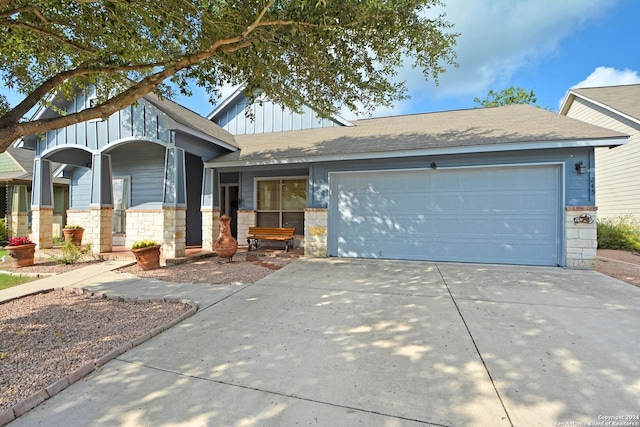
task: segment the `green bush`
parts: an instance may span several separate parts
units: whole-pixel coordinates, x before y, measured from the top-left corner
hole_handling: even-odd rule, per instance
[[[153,240],[141,240],[133,243],[132,248],[133,249],[138,249],[155,246],[157,245],[157,242]]]
[[[5,219],[4,218],[0,218],[0,242],[2,242],[7,241],[9,237],[8,235],[8,231],[6,227]]]
[[[72,240],[68,240],[64,242],[61,248],[61,254],[59,255],[55,254],[50,256],[59,264],[74,264],[83,258],[91,249],[91,245],[88,245],[84,248],[75,245]]]
[[[605,249],[622,249],[640,251],[640,222],[630,215],[616,216],[599,219],[597,223],[598,248]]]

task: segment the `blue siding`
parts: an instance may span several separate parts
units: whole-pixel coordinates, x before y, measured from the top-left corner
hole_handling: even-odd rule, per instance
[[[87,168],[75,168],[72,173],[70,183],[71,188],[70,195],[70,201],[69,203],[70,209],[89,209],[90,205],[91,189],[91,170]]]
[[[38,153],[62,145],[80,146],[92,150],[102,150],[109,144],[122,139],[134,136],[139,138],[156,139],[169,142],[171,131],[165,128],[166,119],[163,114],[152,105],[143,99],[138,101],[137,105],[133,105],[113,114],[106,120],[94,120],[76,124],[60,129],[47,131],[45,139],[38,142]],[[83,108],[89,101],[80,94],[76,100],[70,102],[66,109],[70,113]]]
[[[269,100],[262,98],[262,103],[256,102],[250,108],[254,116],[253,120],[245,116],[248,98],[242,96],[234,103],[229,105],[214,118],[215,122],[229,132],[235,135],[246,134],[255,134],[314,128],[341,126],[340,124],[330,119],[322,119],[309,106],[304,106],[299,114],[287,108],[283,108]]]
[[[110,152],[113,172],[113,176],[131,176],[131,207],[138,207],[144,204],[161,204],[163,197],[164,170],[165,148],[156,144],[143,142],[137,142],[124,145],[116,148]]]

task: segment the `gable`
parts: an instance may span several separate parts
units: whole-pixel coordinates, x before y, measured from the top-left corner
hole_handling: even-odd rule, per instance
[[[640,123],[640,84],[630,85],[614,86],[587,88],[573,89],[569,91],[560,109],[560,114],[564,115],[568,115],[570,109],[574,108],[574,103],[587,102],[596,106],[610,111],[626,119]]]
[[[242,86],[207,117],[233,135],[245,135],[332,127],[351,126],[349,122],[337,116],[329,118],[322,118],[309,106],[304,105],[299,113],[277,104],[262,95],[251,104],[248,97],[242,94]]]

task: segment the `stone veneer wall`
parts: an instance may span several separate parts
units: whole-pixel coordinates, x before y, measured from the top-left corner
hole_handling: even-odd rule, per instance
[[[565,208],[566,251],[566,267],[576,269],[594,269],[595,265],[597,245],[597,231],[596,218],[597,208],[592,206],[570,206]],[[583,214],[589,215],[593,219],[593,223],[580,222],[575,222],[574,218],[578,218]]]
[[[128,209],[126,212],[126,222],[127,226],[125,244],[126,248],[131,248],[134,242],[141,240],[154,240],[162,243],[164,235],[164,212],[162,209],[154,210],[138,210]]]
[[[126,235],[125,246],[130,248],[137,240],[155,240],[161,244],[161,256],[164,260],[185,257],[186,239],[186,208],[166,208],[155,210],[140,210],[130,209],[126,211],[126,217],[127,231]]]
[[[67,225],[79,225],[85,229],[85,232],[83,232],[82,244],[84,245],[89,243],[87,229],[91,220],[91,210],[67,210]]]
[[[215,208],[204,208],[201,210],[202,214],[202,246],[203,250],[214,252],[213,251],[214,242],[219,233],[219,224],[218,220],[220,215],[220,210]]]
[[[239,245],[246,245],[247,236],[249,227],[256,227],[257,215],[255,210],[238,210],[237,238]]]
[[[112,251],[113,221],[113,208],[103,208],[92,208],[90,211],[90,219],[88,225],[83,225],[84,229],[83,236],[83,241],[88,241],[91,245],[91,252],[97,254]]]
[[[14,237],[27,236],[29,232],[28,225],[28,212],[23,212],[15,213],[15,212],[10,215],[9,222],[9,237]]]
[[[164,229],[162,243],[162,250],[165,259],[179,258],[186,256],[186,208],[163,208],[163,227]]]
[[[36,248],[41,249],[52,248],[53,246],[52,234],[53,222],[53,208],[32,208],[32,231],[31,240],[37,244]]]
[[[305,208],[305,214],[304,237],[304,251],[305,255],[315,257],[327,257],[327,233],[328,211],[326,208]]]

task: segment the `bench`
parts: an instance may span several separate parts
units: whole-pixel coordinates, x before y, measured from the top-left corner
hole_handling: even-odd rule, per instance
[[[248,251],[249,251],[253,248],[257,249],[259,246],[259,241],[281,241],[285,242],[285,250],[287,253],[289,249],[293,248],[293,240],[295,228],[283,228],[261,227],[249,227],[248,236],[247,235]]]

